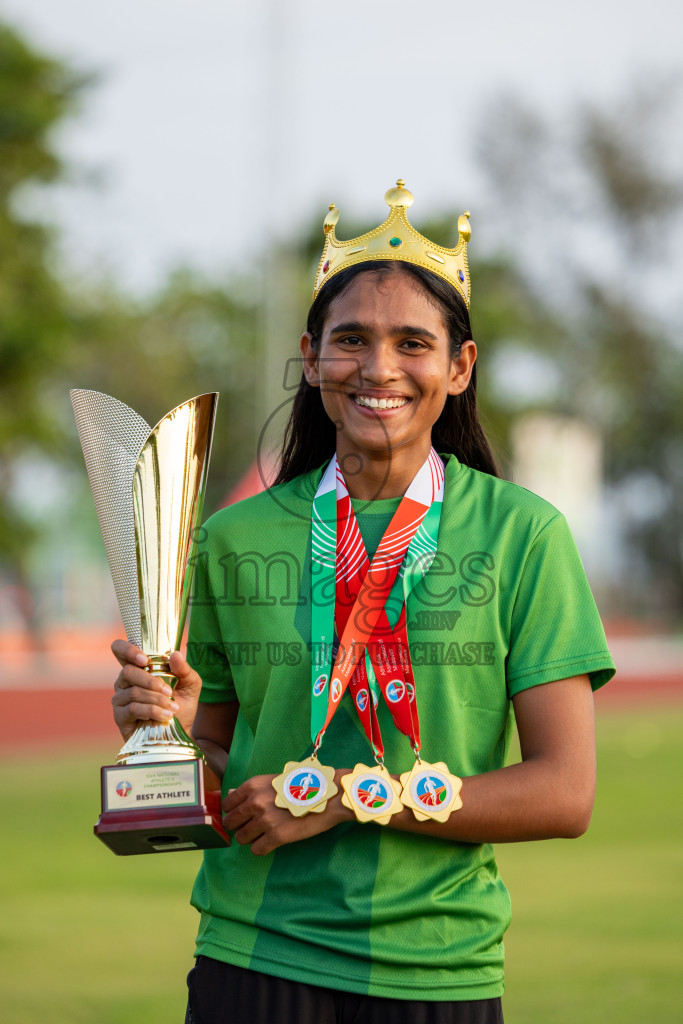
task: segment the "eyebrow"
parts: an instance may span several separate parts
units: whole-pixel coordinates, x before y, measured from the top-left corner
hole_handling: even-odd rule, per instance
[[[413,325],[396,325],[388,328],[388,333],[393,336],[401,336],[405,335],[418,336],[434,340],[438,340],[436,335],[429,331],[425,328]],[[333,326],[330,330],[330,335],[334,335],[342,333],[359,333],[370,334],[374,333],[373,325],[365,324],[359,321],[349,321]]]

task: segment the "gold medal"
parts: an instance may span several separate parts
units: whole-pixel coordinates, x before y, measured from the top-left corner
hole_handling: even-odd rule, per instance
[[[413,810],[415,818],[419,821],[431,819],[444,823],[453,811],[460,809],[463,805],[460,795],[463,780],[449,773],[447,765],[442,762],[433,764],[423,761],[417,760],[411,771],[404,773],[400,776],[402,786],[401,799],[403,805]]]
[[[287,762],[282,773],[272,780],[272,785],[276,792],[275,805],[290,811],[293,816],[298,817],[311,813],[320,813],[324,810],[329,799],[338,793],[338,788],[334,781],[334,768],[320,764],[314,755],[300,762],[293,761]]]
[[[373,821],[383,825],[388,823],[392,815],[403,810],[400,798],[400,786],[390,775],[384,766],[369,767],[363,764],[357,764],[352,773],[345,775],[341,780],[344,793],[341,799],[343,804],[354,812],[357,819],[361,822]]]

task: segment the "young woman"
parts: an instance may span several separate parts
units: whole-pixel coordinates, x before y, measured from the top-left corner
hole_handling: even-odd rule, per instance
[[[162,721],[175,714],[193,735],[222,784],[226,827],[235,836],[229,850],[206,851],[192,898],[201,915],[187,1016],[195,1024],[226,1022],[501,1022],[503,935],[509,921],[509,898],[496,867],[491,843],[581,835],[589,825],[595,782],[592,690],[609,679],[614,670],[595,605],[564,519],[552,505],[500,478],[476,412],[475,348],[468,319],[467,223],[454,250],[439,249],[413,231],[404,214],[412,198],[401,182],[386,197],[392,212],[382,227],[348,243],[335,239],[333,207],[306,332],[301,339],[303,374],[287,432],[278,482],[269,491],[217,513],[206,524],[191,616],[188,662],[177,652],[170,663],[179,680],[173,695],[144,670],[146,656],[122,640],[112,646],[122,666],[113,700],[116,721],[126,738],[140,718]],[[522,763],[504,767],[512,704],[520,740]]]

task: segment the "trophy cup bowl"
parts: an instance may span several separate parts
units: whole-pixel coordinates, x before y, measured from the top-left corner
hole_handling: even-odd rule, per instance
[[[170,653],[180,647],[187,613],[196,543],[195,530],[201,516],[218,394],[199,395],[168,412],[153,429],[127,405],[97,391],[71,390],[71,400],[112,577],[127,637],[150,657],[147,669],[173,688],[177,681],[168,668]],[[141,722],[116,757],[116,764],[102,767],[102,812],[94,833],[118,854],[147,853],[228,845],[221,821],[219,792],[204,792],[203,754],[177,720],[165,724]]]

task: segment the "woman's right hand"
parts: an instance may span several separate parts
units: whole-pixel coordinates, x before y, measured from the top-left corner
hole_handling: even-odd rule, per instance
[[[110,647],[122,668],[114,685],[114,694],[112,701],[115,722],[126,742],[142,721],[163,724],[175,717],[189,735],[195,718],[202,679],[189,665],[180,652],[173,652],[170,657],[170,670],[178,679],[174,691],[161,679],[144,669],[149,660],[140,649],[126,640],[115,640]]]

